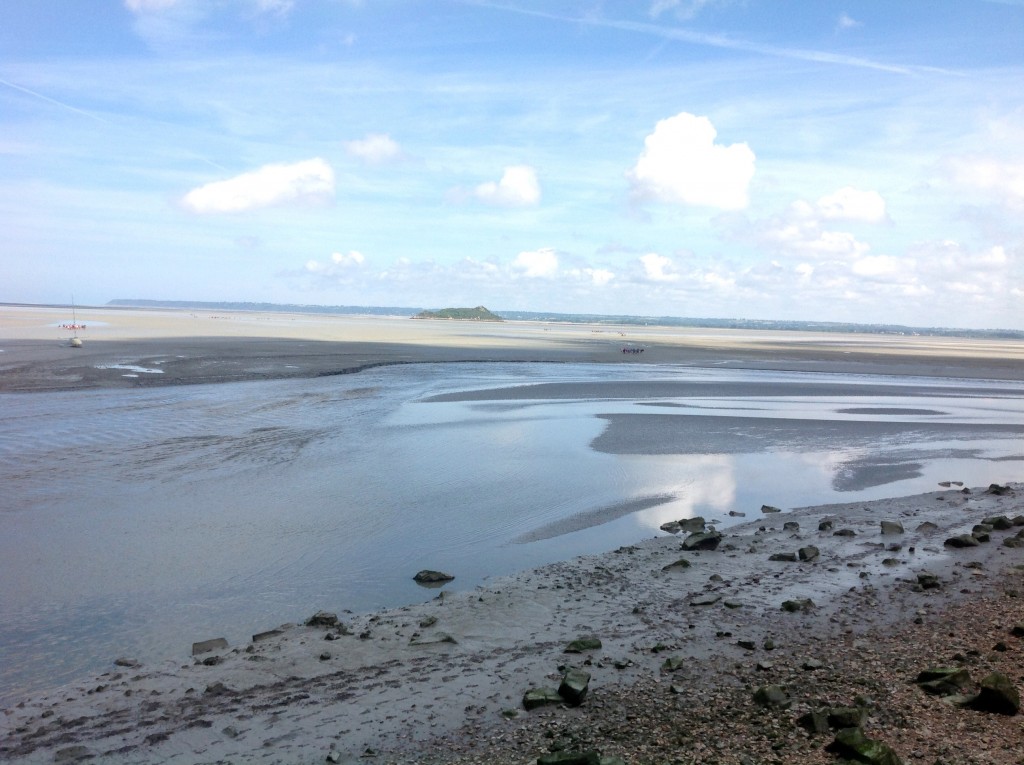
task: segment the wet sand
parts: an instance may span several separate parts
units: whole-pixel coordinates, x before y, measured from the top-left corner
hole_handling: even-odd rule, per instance
[[[992,515],[1024,515],[1020,484],[1003,493],[952,486],[927,495],[767,514],[730,528],[716,551],[682,552],[679,537],[667,533],[634,545],[505,577],[473,591],[439,595],[424,604],[370,614],[338,614],[339,626],[271,625],[251,642],[198,655],[193,662],[139,666],[128,655],[107,672],[4,708],[0,721],[0,759],[14,763],[94,761],[123,763],[304,762],[532,762],[566,731],[611,731],[673,708],[681,721],[698,716],[672,688],[680,681],[698,695],[798,668],[803,656],[840,657],[910,628],[912,615],[940,630],[953,631],[969,598],[1002,595],[1001,589],[974,586],[980,577],[994,581],[1024,562],[1024,549],[1000,544],[1018,529],[992,533],[992,541],[966,550],[950,550],[942,542]],[[54,324],[67,320],[66,311],[3,307],[0,320],[0,392],[221,382],[348,373],[379,364],[431,361],[553,361],[674,364],[1006,380],[1024,379],[1024,343],[918,338],[509,324],[489,326],[396,319],[239,314],[197,317],[186,312],[78,309],[85,345],[74,350]],[[522,693],[534,686],[557,686],[564,664],[583,666],[592,674],[588,698],[580,708],[558,705],[527,713],[522,708]],[[981,754],[998,763],[1023,743],[1021,726],[1009,721],[965,754],[954,731],[937,729],[953,759]],[[589,743],[628,762],[647,761],[646,746],[668,756],[655,739],[639,742],[625,735]],[[799,742],[772,740],[764,753],[784,761],[826,762]],[[907,677],[897,676],[875,689],[875,705],[895,704]],[[565,654],[568,641],[586,634],[601,638],[601,649],[584,655]],[[808,562],[776,562],[770,556],[815,546],[820,555]],[[683,657],[688,670],[673,680],[662,668],[667,655]],[[729,748],[715,755],[721,762],[737,762],[758,749]],[[1008,622],[1024,618],[1017,601],[995,604]],[[814,605],[796,614],[780,609],[783,601],[809,597]],[[914,586],[923,571],[937,575],[942,588],[924,591]],[[641,701],[631,723],[618,717],[629,699]],[[880,521],[900,521],[904,534],[882,534]],[[923,666],[950,660],[946,655],[921,655]],[[1004,658],[1010,665],[1021,654],[1015,643]],[[644,354],[621,354],[626,345],[645,348]],[[777,669],[754,666],[769,656]],[[733,717],[717,721],[727,730]]]
[[[0,392],[63,390],[98,387],[130,387],[306,377],[350,373],[381,364],[428,362],[543,362],[672,364],[705,367],[840,372],[1003,380],[1024,380],[1024,342],[923,337],[562,324],[523,322],[486,323],[371,317],[235,312],[200,314],[182,310],[78,308],[77,319],[87,328],[78,332],[82,348],[69,347],[72,333],[57,326],[68,321],[70,312],[53,308],[0,306]],[[644,348],[641,354],[623,354],[622,348]]]
[[[791,677],[809,657],[837,662],[849,654],[866,654],[893,689],[876,683],[872,703],[883,709],[908,681],[871,654],[888,634],[919,624],[952,634],[971,629],[958,620],[956,609],[969,601],[1001,595],[1000,573],[1024,564],[1024,549],[1001,545],[1020,529],[993,532],[991,540],[970,549],[950,550],[943,541],[996,514],[1016,519],[1024,510],[1019,483],[999,493],[955,487],[913,497],[763,514],[727,531],[717,550],[681,552],[679,536],[667,534],[601,555],[589,556],[504,578],[472,591],[439,595],[422,604],[366,615],[341,614],[338,626],[271,625],[251,642],[199,655],[191,663],[138,666],[127,656],[105,673],[3,710],[0,755],[10,763],[49,763],[92,757],[101,762],[142,763],[345,762],[531,762],[546,751],[550,729],[608,730],[626,725],[619,704],[640,704],[652,717],[674,707],[680,721],[695,715],[678,694],[736,694],[735,677]],[[581,708],[562,705],[524,712],[522,695],[532,687],[557,687],[564,665],[583,666],[591,675],[589,694]],[[623,735],[593,744],[632,763],[657,742]],[[970,752],[1014,750],[1024,733],[1009,717],[992,741],[972,741]],[[826,692],[828,673],[818,676],[796,705],[802,710]],[[816,547],[819,557],[803,562],[772,562],[772,554]],[[581,654],[565,653],[568,642],[583,636],[598,636],[601,648]],[[922,669],[952,659],[922,646],[915,660]],[[997,605],[1006,629],[1024,616],[1016,603]],[[927,591],[916,585],[920,573],[934,573],[941,585]],[[805,611],[786,611],[783,602],[810,598]],[[721,762],[739,762],[745,751],[718,751]],[[806,758],[807,738],[791,745],[802,761],[829,761]],[[683,659],[679,675],[665,668],[666,656]],[[1012,668],[1020,650],[1016,643],[1000,661]],[[885,533],[881,521],[902,523],[904,533]],[[868,679],[832,677],[853,687]],[[723,740],[729,738],[730,719],[721,719]]]

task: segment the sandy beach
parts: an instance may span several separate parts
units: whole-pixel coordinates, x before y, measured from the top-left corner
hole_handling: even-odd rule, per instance
[[[729,528],[715,532],[725,518],[714,518],[612,550],[497,579],[470,591],[438,593],[422,604],[365,614],[347,613],[326,602],[320,616],[287,614],[245,643],[200,647],[190,662],[141,663],[131,656],[112,657],[109,671],[12,703],[0,715],[0,759],[10,763],[93,762],[138,763],[531,763],[558,751],[566,762],[830,762],[837,725],[800,723],[801,716],[824,709],[852,708],[864,735],[887,744],[903,762],[1018,763],[1024,740],[1019,718],[928,695],[913,680],[933,667],[965,668],[962,695],[976,693],[983,677],[999,672],[1020,690],[1024,624],[1024,485],[962,486],[953,475],[933,492],[916,496],[806,508],[735,507]],[[388,318],[229,313],[215,316],[172,311],[78,308],[83,348],[69,348],[65,310],[2,306],[0,317],[0,393],[192,384],[356,373],[379,364],[484,361],[633,363],[930,376],[952,380],[1024,380],[1024,343],[932,338],[528,324],[483,325]],[[556,693],[570,668],[590,675],[584,699]],[[546,704],[527,711],[523,694],[547,687]],[[783,698],[758,702],[757,689],[777,687]],[[578,638],[594,638],[577,652],[565,651]],[[643,354],[622,354],[623,347],[644,348]]]

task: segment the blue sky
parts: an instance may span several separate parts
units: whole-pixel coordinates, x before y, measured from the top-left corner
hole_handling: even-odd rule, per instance
[[[344,305],[463,306],[588,313],[887,322],[925,326],[1024,327],[1024,2],[984,0],[636,0],[399,1],[395,0],[38,0],[0,4],[0,301],[102,303],[114,298],[252,301]]]

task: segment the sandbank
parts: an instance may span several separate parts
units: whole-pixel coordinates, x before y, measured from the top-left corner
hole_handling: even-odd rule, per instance
[[[970,379],[1024,380],[1024,341],[936,337],[752,331],[525,322],[488,323],[368,316],[346,316],[222,311],[215,314],[165,309],[77,308],[76,317],[86,328],[77,332],[83,347],[71,348],[69,341],[74,333],[58,326],[71,320],[66,309],[28,306],[0,306],[0,393],[108,387],[138,387],[306,377],[350,373],[382,364],[429,362],[533,362],[632,363],[950,377]],[[643,354],[623,354],[623,348],[643,348]]]

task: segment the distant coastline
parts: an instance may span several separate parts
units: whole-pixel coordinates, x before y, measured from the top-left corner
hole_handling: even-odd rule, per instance
[[[695,328],[817,332],[1003,339],[1024,339],[1024,331],[998,328],[972,329],[945,327],[915,327],[891,324],[718,318],[558,313],[497,309],[496,313],[507,321],[525,321],[554,323],[681,327]],[[406,317],[411,318],[428,309],[422,307],[285,304],[255,302],[183,301],[139,299],[114,299],[105,306],[116,308],[154,308],[200,310],[213,310]]]

